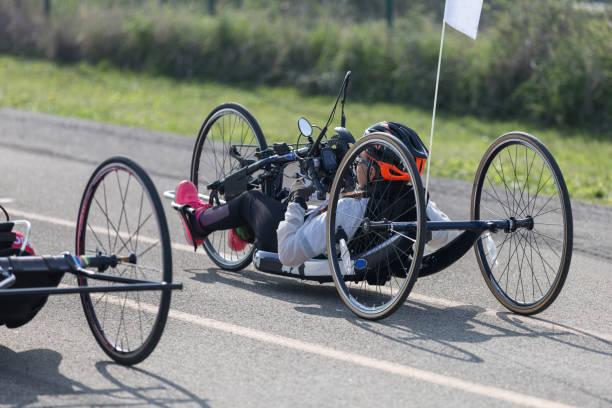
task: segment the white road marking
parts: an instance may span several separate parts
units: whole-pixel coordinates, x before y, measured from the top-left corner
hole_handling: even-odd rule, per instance
[[[570,327],[552,322],[541,320],[535,317],[524,316],[507,312],[502,312],[492,309],[486,309],[477,315],[496,317],[500,313],[507,313],[513,320],[517,320],[526,325],[552,331],[556,333],[570,333],[575,335],[590,336],[608,342],[612,342],[612,334],[593,331],[574,327]],[[72,228],[76,226],[75,222],[53,217],[7,208],[10,214],[25,218],[29,220],[35,220]],[[469,307],[474,305],[472,305],[446,299],[437,298],[412,292],[407,299],[411,300],[420,301],[428,304],[441,306],[446,308],[455,307]],[[193,246],[176,243],[172,243],[172,248],[178,250],[193,253]],[[154,243],[153,239],[141,236],[140,238],[145,242]],[[102,228],[94,228],[97,232],[106,233],[106,229]]]
[[[496,387],[473,382],[404,365],[340,350],[325,346],[261,331],[254,329],[170,309],[168,317],[188,323],[279,346],[332,359],[418,380],[433,384],[483,396],[489,398],[529,407],[556,408],[566,408],[572,406],[561,403]],[[158,312],[158,307],[129,299],[112,296],[107,296],[108,302],[118,305],[137,309],[154,314]]]
[[[34,220],[71,228],[76,229],[76,222],[50,216],[27,212],[11,208],[7,208],[7,210],[11,216],[22,217],[29,220]],[[193,246],[189,246],[184,244],[172,243],[172,248],[183,251],[189,252],[193,252]],[[158,240],[143,236],[139,236],[139,240],[152,244]],[[93,230],[97,233],[106,234],[108,229],[100,227],[93,227]],[[129,238],[128,233],[121,233],[120,235],[124,238]]]
[[[15,199],[8,197],[3,197],[5,198],[0,197],[0,204],[5,204],[12,203],[16,200]]]

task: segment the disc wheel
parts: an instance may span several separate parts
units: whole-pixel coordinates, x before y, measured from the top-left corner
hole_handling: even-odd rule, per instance
[[[207,185],[226,176],[235,170],[244,166],[234,157],[236,152],[245,160],[256,159],[254,153],[267,148],[267,144],[260,127],[256,120],[247,109],[237,103],[225,103],[217,107],[208,115],[201,128],[194,149],[191,166],[191,180],[197,187],[199,192],[208,194]],[[221,230],[209,234],[203,245],[204,249],[215,264],[226,270],[237,271],[242,269],[250,264],[255,248],[251,243],[241,250],[235,250],[229,246],[229,230]],[[225,199],[222,193],[215,199],[210,199],[211,204],[217,205],[223,203]],[[264,194],[269,194],[269,188],[263,185],[262,190]]]
[[[539,140],[528,134],[516,132],[503,135],[494,141],[483,157],[477,171],[473,188],[471,210],[472,219],[532,219],[533,228],[519,228],[514,231],[499,230],[495,233],[485,233],[475,244],[476,257],[485,281],[494,295],[505,307],[514,312],[527,315],[543,311],[554,301],[563,287],[571,261],[573,237],[573,224],[570,200],[563,176],[553,156]]]
[[[141,280],[170,283],[172,279],[172,263],[170,242],[166,218],[154,184],[142,168],[130,159],[123,157],[113,157],[102,163],[93,173],[84,191],[78,214],[76,234],[76,253],[80,255],[93,255],[100,253],[124,257],[132,254],[136,255],[136,264],[120,263],[105,270],[104,274]],[[153,351],[161,336],[167,319],[171,295],[169,290],[159,291],[140,291],[81,294],[81,300],[87,320],[95,338],[106,354],[119,363],[129,365],[142,361]],[[77,281],[79,286],[114,286],[123,284],[79,277]]]
[[[341,299],[351,311],[360,317],[373,320],[386,317],[404,302],[417,279],[425,242],[426,214],[421,179],[413,157],[398,138],[381,133],[374,133],[359,140],[347,153],[339,166],[330,192],[328,217],[326,231],[328,259],[332,277]],[[370,164],[365,164],[363,152],[372,151],[385,151],[386,162],[394,162],[397,170],[409,175],[409,181],[388,181],[380,177],[380,173]],[[388,222],[414,222],[413,230],[374,229],[373,223]],[[369,172],[370,176],[363,176]]]

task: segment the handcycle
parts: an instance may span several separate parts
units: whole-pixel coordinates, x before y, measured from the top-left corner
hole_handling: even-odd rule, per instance
[[[326,232],[327,256],[310,260],[298,267],[286,267],[281,264],[277,254],[258,250],[251,244],[238,250],[228,245],[229,231],[212,232],[203,243],[204,250],[219,267],[232,271],[240,270],[251,263],[260,271],[322,282],[333,281],[343,301],[350,310],[362,318],[375,319],[386,317],[405,301],[417,278],[442,271],[460,258],[473,246],[481,272],[488,287],[500,303],[513,312],[528,315],[543,311],[556,299],[566,279],[572,255],[573,225],[570,199],[562,174],[555,160],[543,143],[527,133],[511,132],[496,138],[485,153],[476,172],[471,198],[471,219],[466,221],[429,220],[426,211],[428,201],[421,181],[422,161],[417,166],[418,150],[385,131],[372,132],[356,141],[345,127],[344,107],[351,71],[345,77],[328,120],[313,140],[313,127],[304,117],[298,120],[299,135],[296,144],[276,143],[269,147],[258,123],[247,109],[237,103],[225,103],[215,108],[204,121],[196,141],[192,157],[190,179],[197,186],[201,199],[215,205],[229,201],[245,191],[255,189],[278,200],[286,200],[287,190],[283,185],[284,171],[290,163],[297,163],[300,176],[308,178],[317,189],[317,198],[325,201],[306,216],[314,216],[326,209],[328,213]],[[381,148],[393,155],[396,165],[387,169],[386,183],[371,179],[356,195],[357,173],[363,152]],[[349,234],[340,227],[339,218],[352,215],[339,213],[339,203],[350,196],[354,199],[370,200],[355,232]],[[424,254],[426,242],[438,231],[461,230],[458,237],[432,253]],[[341,121],[331,137],[326,136],[341,97]],[[179,212],[194,209],[172,203]],[[167,191],[164,196],[173,199],[175,192]]]
[[[172,282],[172,254],[166,218],[159,196],[151,179],[137,163],[125,157],[116,156],[106,160],[98,166],[91,176],[84,191],[77,215],[75,252],[52,256],[34,256],[32,250],[26,253],[30,232],[30,223],[25,220],[10,221],[6,211],[6,222],[0,222],[0,324],[10,328],[22,326],[34,318],[44,305],[49,295],[78,293],[90,328],[97,342],[105,353],[120,364],[131,365],[141,362],[153,351],[161,337],[168,315],[172,290],[182,289],[182,284]],[[75,284],[59,284],[66,272],[77,278]],[[13,227],[20,224],[25,225],[25,236],[15,232]]]

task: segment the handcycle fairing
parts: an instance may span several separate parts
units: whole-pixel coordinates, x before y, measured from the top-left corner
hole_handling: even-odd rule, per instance
[[[317,281],[321,283],[332,281],[327,259],[312,259],[297,267],[291,267],[283,265],[280,261],[277,253],[258,250],[254,252],[253,260],[253,264],[257,270],[268,273],[284,276],[294,277],[304,280],[310,280]]]
[[[468,252],[472,247],[481,234],[479,231],[465,231],[446,245],[433,252],[428,254],[423,257],[422,264],[419,273],[419,277],[429,276],[447,268]]]

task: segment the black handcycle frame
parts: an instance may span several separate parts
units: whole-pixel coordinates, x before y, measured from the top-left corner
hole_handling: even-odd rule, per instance
[[[0,257],[0,292],[0,296],[37,295],[53,295],[83,293],[97,293],[154,290],[182,290],[182,283],[155,282],[151,281],[134,279],[100,273],[110,267],[116,266],[118,262],[137,263],[134,254],[121,258],[114,255],[76,256],[69,253],[57,256],[22,256]],[[126,284],[122,286],[90,287],[55,287],[15,288],[11,289],[11,285],[16,281],[15,273],[70,273],[77,277]],[[86,265],[93,268],[97,268],[98,273],[85,269],[80,265]]]

